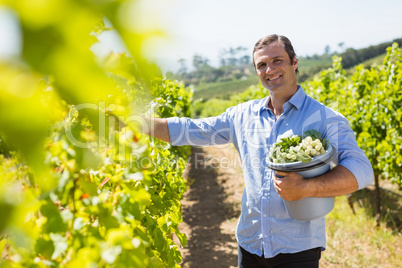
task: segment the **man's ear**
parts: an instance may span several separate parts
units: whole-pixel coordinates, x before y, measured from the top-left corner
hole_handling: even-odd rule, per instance
[[[296,70],[298,66],[298,61],[296,57],[297,56],[294,56],[293,63],[294,70]]]

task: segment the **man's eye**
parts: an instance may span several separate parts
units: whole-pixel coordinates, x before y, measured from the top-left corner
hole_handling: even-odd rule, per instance
[[[258,69],[260,69],[265,66],[265,63],[262,63],[258,65]]]
[[[275,64],[276,63],[281,62],[281,59],[274,59]]]

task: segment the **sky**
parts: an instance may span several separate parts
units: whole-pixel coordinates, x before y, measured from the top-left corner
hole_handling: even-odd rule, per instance
[[[141,11],[132,16],[133,22],[149,28],[156,27],[161,28],[165,33],[167,37],[149,40],[144,47],[143,53],[158,63],[164,71],[175,71],[179,68],[178,60],[183,57],[190,68],[193,55],[198,54],[209,59],[211,65],[218,66],[219,62],[219,52],[223,49],[241,46],[246,48],[251,56],[253,47],[257,40],[269,34],[275,33],[287,36],[291,41],[298,56],[304,56],[323,53],[326,46],[330,45],[331,51],[340,51],[339,43],[344,43],[343,49],[351,47],[357,49],[389,41],[402,37],[402,0],[339,0],[335,1],[305,0],[288,0],[282,1],[260,0],[139,0],[132,8]],[[21,42],[18,32],[18,25],[12,23],[13,17],[6,12],[0,11],[0,58],[19,53]],[[125,50],[116,33],[108,32],[99,36],[100,43],[93,47],[93,51],[102,57],[111,51],[121,52]]]

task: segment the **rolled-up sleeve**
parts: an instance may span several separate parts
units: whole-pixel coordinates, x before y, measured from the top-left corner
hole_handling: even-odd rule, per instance
[[[176,146],[187,145],[211,145],[232,143],[234,138],[234,130],[230,114],[228,111],[219,116],[200,119],[196,119],[172,117],[168,119],[168,126],[171,144]]]
[[[354,133],[349,124],[348,120],[340,114],[327,119],[327,135],[329,138],[331,144],[334,145],[338,153],[338,165],[341,165],[347,168],[355,177],[357,181],[359,190],[368,186],[373,183],[374,174],[372,166],[366,155],[358,146],[356,140]]]

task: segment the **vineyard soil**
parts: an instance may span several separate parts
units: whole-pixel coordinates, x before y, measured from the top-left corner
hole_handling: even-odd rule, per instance
[[[236,150],[230,144],[225,146],[197,147],[193,147],[191,157],[185,172],[185,177],[192,183],[189,187],[182,202],[183,216],[183,223],[178,228],[187,235],[188,243],[186,247],[181,249],[183,258],[182,267],[188,268],[215,267],[237,267],[237,243],[235,237],[235,231],[238,218],[240,214],[240,204],[243,188],[243,178],[240,161]]]

